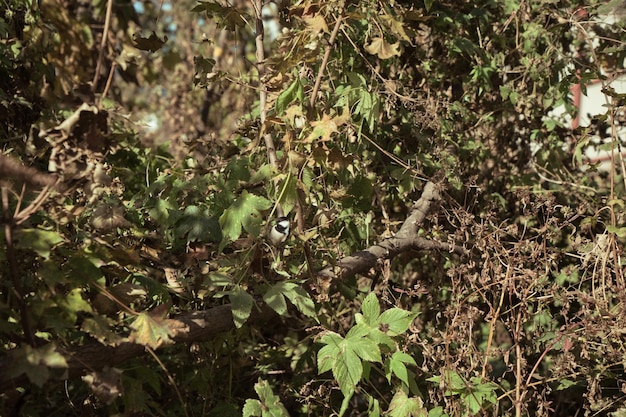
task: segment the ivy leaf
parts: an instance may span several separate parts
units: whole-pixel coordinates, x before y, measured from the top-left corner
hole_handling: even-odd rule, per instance
[[[270,201],[263,197],[251,194],[244,190],[239,198],[236,199],[233,203],[222,215],[219,220],[221,226],[224,234],[224,239],[234,241],[238,239],[244,229],[249,233],[255,236],[260,235],[262,221],[262,217],[260,211],[269,209],[271,205]],[[223,240],[222,245],[227,243]]]

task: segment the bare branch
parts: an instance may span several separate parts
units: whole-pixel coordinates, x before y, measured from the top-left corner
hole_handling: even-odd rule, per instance
[[[441,194],[433,182],[427,182],[421,197],[415,204],[411,213],[405,221],[396,235],[366,249],[341,259],[334,265],[325,268],[318,273],[318,280],[324,282],[322,289],[327,288],[332,280],[343,279],[365,272],[374,267],[380,260],[393,258],[401,253],[413,250],[438,250],[467,256],[467,250],[460,246],[426,239],[417,236],[418,229],[432,208],[433,203],[441,199]]]

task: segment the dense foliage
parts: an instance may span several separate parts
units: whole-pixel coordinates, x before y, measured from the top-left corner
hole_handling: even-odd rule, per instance
[[[210,416],[363,415],[373,416],[558,415],[626,415],[624,237],[624,167],[619,139],[624,99],[611,85],[624,71],[624,25],[621,1],[521,1],[325,2],[199,1],[155,2],[48,0],[4,0],[0,12],[0,240],[0,415],[135,415]],[[576,111],[571,91],[600,81],[607,96],[606,110],[587,126],[571,127]],[[279,249],[266,244],[266,231],[282,213],[292,220],[292,236]],[[585,156],[594,146],[610,152],[602,165]]]

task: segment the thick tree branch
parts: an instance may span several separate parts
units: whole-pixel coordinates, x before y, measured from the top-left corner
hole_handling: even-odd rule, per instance
[[[68,349],[57,348],[57,351],[65,357],[68,365],[67,374],[61,379],[71,379],[78,378],[89,371],[99,371],[106,366],[113,367],[133,358],[141,356],[147,353],[145,347],[139,344],[127,342],[114,346],[109,346],[96,342],[92,342],[81,346]],[[173,339],[177,343],[190,343],[206,341],[218,334],[234,329],[234,324],[230,305],[224,305],[207,310],[184,314],[170,319],[171,327],[178,329]],[[24,360],[16,357],[22,353],[18,350],[13,350],[0,359],[0,393],[16,387],[25,386],[30,383],[24,374],[14,378],[9,377],[13,374],[12,365],[20,366],[20,362]],[[259,310],[254,308],[248,322],[251,326],[259,322],[265,323],[277,314],[270,309],[266,307]],[[172,345],[164,345],[162,349]]]
[[[335,265],[324,269],[317,274],[318,282],[325,282],[328,288],[333,280],[343,279],[356,274],[363,273],[376,266],[380,260],[391,259],[399,254],[412,250],[439,250],[463,255],[467,254],[467,249],[452,244],[425,239],[417,236],[418,229],[436,202],[440,199],[440,192],[434,184],[429,182],[425,187],[422,195],[396,235],[366,249],[342,259]],[[108,346],[95,342],[68,349],[56,349],[66,358],[68,365],[66,378],[78,378],[86,372],[100,370],[106,366],[116,366],[128,360],[145,354],[144,346],[128,342],[115,346]],[[208,310],[184,314],[170,319],[171,327],[178,330],[173,338],[176,343],[189,343],[205,341],[214,335],[234,329],[231,306],[225,305]],[[0,393],[29,383],[25,375],[12,378],[11,365],[20,364],[16,357],[21,351],[10,352],[0,359]],[[248,321],[252,325],[269,322],[276,314],[265,305],[261,310],[254,309]]]
[[[447,243],[429,240],[417,236],[418,229],[430,211],[434,203],[441,199],[441,195],[435,184],[428,181],[421,196],[414,206],[409,216],[405,221],[396,235],[372,246],[367,249],[341,259],[334,265],[326,267],[318,273],[318,279],[323,282],[322,286],[327,288],[332,280],[343,279],[365,272],[374,267],[380,260],[391,259],[399,254],[412,250],[440,250],[463,255],[467,255],[467,250],[463,247]]]

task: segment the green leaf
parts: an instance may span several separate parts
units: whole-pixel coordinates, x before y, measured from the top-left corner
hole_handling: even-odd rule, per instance
[[[411,356],[407,354],[402,352],[396,351],[386,362],[386,368],[388,371],[386,375],[388,382],[391,382],[391,378],[392,374],[402,381],[406,386],[410,385],[409,377],[409,373],[406,367],[406,364],[410,364],[416,367],[416,362]]]
[[[271,206],[271,202],[263,197],[258,196],[251,194],[244,190],[241,195],[221,216],[219,222],[222,227],[224,238],[233,241],[237,240],[240,236],[243,229],[255,236],[259,236],[263,220],[260,211],[269,209]]]
[[[440,384],[443,377],[444,385],[446,388],[445,395],[449,396],[452,395],[457,395],[464,391],[467,387],[467,384],[461,376],[457,373],[451,370],[442,370],[442,376],[434,376],[427,379],[427,381],[432,382],[438,385]]]
[[[444,412],[444,408],[441,406],[437,406],[429,411],[428,416],[429,417],[449,417],[449,415],[448,414]]]
[[[315,309],[315,304],[306,291],[299,285],[294,283],[284,282],[282,287],[285,289],[282,292],[296,307],[303,314],[314,319],[319,323]]]
[[[18,233],[17,248],[30,249],[34,251],[39,255],[45,259],[49,258],[51,250],[57,245],[64,241],[64,239],[58,232],[39,229],[23,229]]]
[[[130,326],[132,331],[129,337],[130,342],[136,343],[156,349],[163,344],[172,342],[171,338],[174,334],[174,330],[170,328],[168,321],[157,317],[154,317],[147,312],[140,312]]]
[[[250,316],[254,300],[252,296],[245,291],[237,284],[231,291],[226,292],[229,296],[234,324],[238,328],[242,327]]]
[[[556,389],[557,390],[564,390],[570,387],[575,386],[578,384],[576,383],[578,382],[567,379],[561,379],[560,381],[559,379],[559,384]]]
[[[313,318],[318,321],[314,303],[306,291],[297,284],[292,282],[288,282],[280,282],[272,286],[263,296],[265,302],[280,315],[284,315],[287,308],[285,297],[301,312],[307,316]]]
[[[188,206],[176,222],[175,232],[178,237],[184,237],[187,242],[212,242],[216,243],[222,241],[222,232],[218,220],[210,215],[207,209],[203,211],[197,206]]]
[[[275,109],[277,116],[282,116],[287,108],[291,102],[297,98],[298,100],[302,101],[304,97],[304,92],[302,84],[299,78],[295,78],[288,88],[279,94],[276,102]]]
[[[370,293],[364,300],[361,306],[361,310],[363,314],[363,317],[366,323],[373,327],[378,327],[378,319],[380,315],[380,306],[377,298],[375,293]]]
[[[262,410],[263,410],[261,402],[255,399],[247,399],[245,402],[243,409],[243,417],[256,416],[261,416],[262,414]]]
[[[396,308],[392,308],[383,312],[380,316],[380,323],[388,326],[387,335],[394,336],[404,333],[409,327],[417,316],[417,314]]]
[[[343,338],[339,335],[333,332],[327,332],[321,337],[320,342],[325,344],[318,353],[317,358],[318,374],[321,374],[329,370],[331,370],[335,359],[340,354],[340,347],[343,343]]]
[[[281,283],[273,286],[263,295],[263,301],[267,304],[275,311],[281,316],[285,314],[287,310],[287,305],[283,293],[283,289],[280,285]]]
[[[245,403],[243,411],[243,416],[282,417],[288,417],[289,415],[287,411],[281,402],[279,397],[274,394],[268,382],[264,380],[259,379],[254,388],[260,400],[248,399]]]
[[[165,225],[170,216],[170,212],[176,209],[174,205],[170,201],[166,199],[157,199],[154,206],[147,212],[155,221],[161,225]]]
[[[332,370],[335,378],[344,396],[353,393],[363,373],[363,366],[357,354],[352,349],[348,348],[346,343],[344,340],[340,355],[339,354],[335,359]]]
[[[8,362],[8,371],[6,377],[13,378],[25,373],[30,382],[40,387],[47,382],[51,375],[52,368],[57,368],[65,370],[68,366],[65,357],[56,351],[56,345],[53,343],[49,343],[38,348],[34,348],[28,345],[22,347],[11,352],[13,356],[11,361]]]
[[[380,349],[376,343],[372,340],[366,337],[350,337],[347,335],[345,340],[347,348],[353,350],[361,359],[372,362],[382,362],[381,354]]]
[[[413,397],[409,398],[403,390],[398,390],[392,399],[388,411],[388,415],[392,417],[428,417],[428,412],[424,407],[423,402],[421,398]]]
[[[83,312],[92,313],[92,308],[90,304],[82,297],[83,290],[79,288],[74,288],[76,289],[71,290],[67,295],[59,300],[58,304],[69,316],[68,320],[72,322],[72,323],[76,321],[77,316],[79,312]]]
[[[282,206],[285,213],[290,212],[296,204],[298,197],[298,190],[299,190],[297,177],[293,175],[289,175],[286,179],[286,182],[282,182],[279,186],[281,192],[279,196],[279,202]]]

